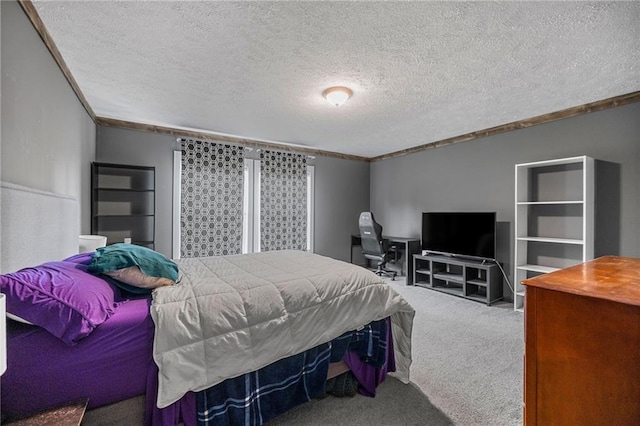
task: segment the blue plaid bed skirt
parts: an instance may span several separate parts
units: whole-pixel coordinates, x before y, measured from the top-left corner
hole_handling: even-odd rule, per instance
[[[323,344],[302,353],[278,361],[259,370],[230,379],[208,389],[197,393],[197,419],[199,425],[243,425],[250,426],[261,425],[293,407],[323,395],[325,391],[329,363],[341,360],[347,350],[356,352],[363,361],[378,366],[385,362],[387,345],[386,320],[382,320],[371,323],[359,330],[346,333],[331,342]]]
[[[283,359],[257,371],[245,374],[233,379],[229,379],[204,391],[199,392],[197,396],[198,424],[203,425],[260,425],[293,407],[322,395],[324,391],[332,345],[324,344],[298,355]]]

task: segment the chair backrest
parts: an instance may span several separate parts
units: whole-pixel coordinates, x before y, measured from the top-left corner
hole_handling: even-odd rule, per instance
[[[376,222],[372,213],[370,212],[361,212],[359,219],[359,226],[363,253],[372,255],[384,257],[386,249],[383,245],[382,230],[382,226]]]

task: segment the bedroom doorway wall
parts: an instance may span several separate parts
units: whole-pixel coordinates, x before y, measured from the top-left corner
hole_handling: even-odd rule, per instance
[[[314,157],[284,152],[263,150],[212,142],[181,139],[181,151],[174,151],[173,242],[172,256],[176,258],[214,256],[274,250],[291,249],[313,251],[314,166],[307,163]]]

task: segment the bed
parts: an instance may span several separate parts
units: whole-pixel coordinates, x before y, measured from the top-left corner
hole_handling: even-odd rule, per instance
[[[176,261],[179,273],[176,285],[158,287],[150,295],[130,293],[116,283],[88,270],[95,254],[84,254],[3,275],[2,293],[8,293],[8,313],[39,326],[9,320],[8,328],[8,370],[2,378],[2,413],[18,416],[81,397],[89,397],[89,410],[145,395],[146,404],[145,424],[234,424],[249,411],[251,424],[262,424],[291,407],[324,394],[328,375],[336,365],[349,366],[363,384],[361,393],[371,394],[387,372],[395,370],[400,379],[407,382],[411,358],[410,345],[413,308],[377,276],[357,266],[306,252],[285,251]],[[78,310],[70,313],[56,304],[55,315],[30,293],[25,297],[24,282],[33,280],[34,274],[51,286],[51,276],[68,284],[63,295],[78,293],[69,289],[82,288]],[[100,299],[101,309],[80,312],[88,292]],[[7,277],[23,285],[7,285]],[[16,309],[17,298],[24,306]],[[67,322],[75,325],[62,327]],[[250,400],[249,404],[236,401]]]

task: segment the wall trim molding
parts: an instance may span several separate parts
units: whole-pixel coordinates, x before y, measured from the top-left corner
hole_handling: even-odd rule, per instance
[[[29,0],[18,0],[20,5],[54,59],[54,60],[72,88],[80,102],[91,118],[95,123],[96,115],[78,85],[51,36],[41,19],[33,3]]]
[[[149,132],[154,133],[167,134],[178,137],[191,138],[199,140],[206,140],[263,149],[336,158],[348,160],[361,161],[369,162],[369,158],[358,156],[338,153],[303,147],[262,141],[238,137],[219,134],[214,132],[190,130],[157,125],[147,124],[103,117],[96,117],[96,124],[109,127],[114,127]]]
[[[369,158],[369,161],[374,162],[403,156],[427,150],[494,135],[556,121],[606,109],[613,108],[637,102],[640,102],[640,91],[636,91],[631,93],[585,104],[513,122],[437,141],[420,145],[410,148],[374,157]]]

